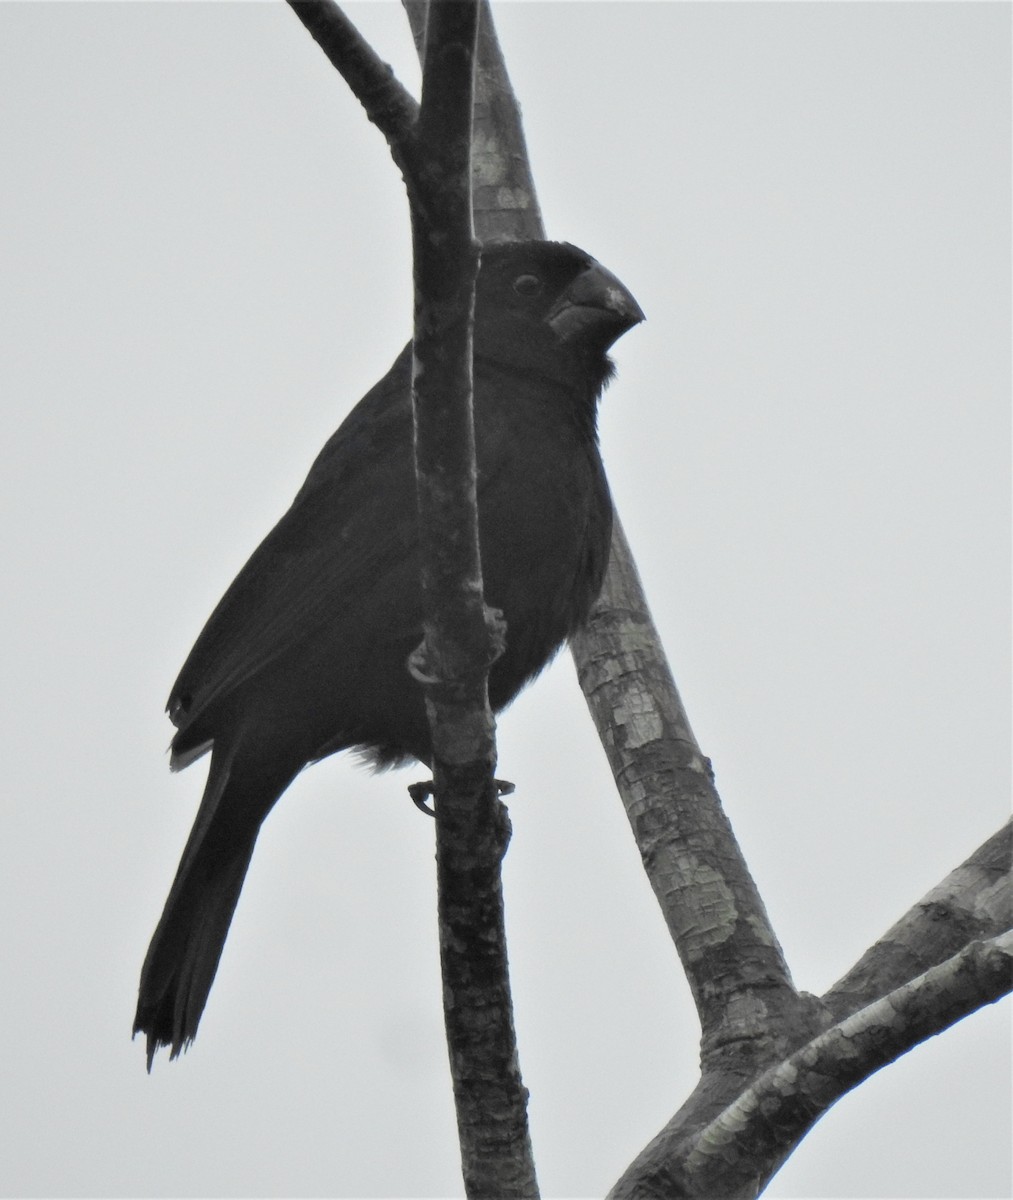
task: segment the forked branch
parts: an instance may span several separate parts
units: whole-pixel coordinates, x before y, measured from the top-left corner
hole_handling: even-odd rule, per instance
[[[685,1195],[716,1198],[753,1197],[759,1193],[806,1133],[836,1101],[881,1068],[984,1005],[995,1002],[1009,991],[1013,960],[1013,932],[985,942],[973,942],[956,955],[833,1026],[761,1076],[697,1135],[694,1146],[685,1152],[684,1169],[690,1188]]]

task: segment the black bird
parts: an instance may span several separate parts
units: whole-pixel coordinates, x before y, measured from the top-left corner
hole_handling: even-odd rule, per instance
[[[180,769],[211,749],[211,765],[201,805],[142,969],[134,1031],[146,1033],[148,1070],[158,1046],[170,1046],[173,1058],[195,1037],[260,827],[273,805],[304,765],[346,748],[357,748],[378,769],[432,756],[422,692],[405,666],[421,638],[420,569],[412,446],[410,344],[328,440],[287,512],[249,559],[208,620],[172,689],[167,711],[176,728],[170,765]],[[474,400],[481,552],[486,602],[505,614],[507,647],[490,671],[489,698],[495,712],[504,708],[582,623],[600,589],[610,546],[612,506],[597,446],[596,413],[599,395],[614,370],[606,350],[644,315],[626,288],[590,256],[569,244],[534,241],[485,246],[477,279],[474,334]]]

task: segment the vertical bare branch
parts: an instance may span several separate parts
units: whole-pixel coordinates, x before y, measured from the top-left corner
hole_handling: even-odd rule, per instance
[[[408,189],[412,225],[415,296],[413,387],[416,475],[423,568],[424,641],[412,657],[411,669],[424,689],[432,733],[441,952],[445,1015],[466,1191],[470,1197],[537,1197],[526,1111],[527,1094],[520,1079],[509,987],[500,867],[510,829],[496,790],[494,725],[487,695],[488,669],[500,650],[501,630],[484,605],[478,534],[472,394],[472,328],[478,247],[473,238],[470,154],[478,0],[434,4],[424,43],[422,101],[418,108],[332,0],[288,0],[384,134]]]
[[[520,1079],[508,978],[500,864],[508,839],[508,826],[496,792],[494,724],[487,697],[488,669],[498,651],[497,630],[484,605],[478,538],[475,453],[472,413],[472,320],[477,248],[472,236],[470,153],[473,68],[478,11],[476,2],[433,4],[427,32],[414,170],[407,177],[412,221],[415,280],[414,388],[417,480],[423,560],[425,638],[419,677],[424,681],[434,749],[440,930],[445,1015],[466,1191],[470,1197],[533,1197],[538,1195],[526,1117],[527,1094]]]

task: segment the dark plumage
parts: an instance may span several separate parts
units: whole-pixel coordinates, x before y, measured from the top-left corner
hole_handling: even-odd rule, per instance
[[[307,764],[344,748],[357,747],[378,767],[431,758],[430,738],[421,691],[406,669],[407,656],[421,642],[420,571],[412,457],[411,345],[326,443],[290,508],[244,566],[207,622],[172,689],[167,710],[176,728],[171,763],[177,769],[212,749],[210,771],[200,808],[143,967],[134,1031],[146,1033],[149,1070],[157,1046],[171,1046],[174,1058],[195,1036],[261,823],[294,776]],[[597,446],[595,407],[612,368],[606,349],[643,315],[626,289],[587,254],[567,244],[528,241],[484,248],[477,285],[474,339],[474,402],[482,563],[487,604],[502,610],[507,624],[505,651],[490,670],[489,690],[492,709],[499,711],[541,670],[584,619],[602,584],[613,514]]]

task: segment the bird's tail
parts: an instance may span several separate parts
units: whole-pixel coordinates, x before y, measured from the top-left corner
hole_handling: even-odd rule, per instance
[[[173,1059],[193,1040],[208,997],[262,821],[289,779],[274,787],[262,776],[237,777],[235,746],[221,750],[214,748],[205,793],[142,969],[133,1034],[144,1032],[147,1040],[147,1067],[150,1072],[155,1051],[161,1046],[170,1046]]]

